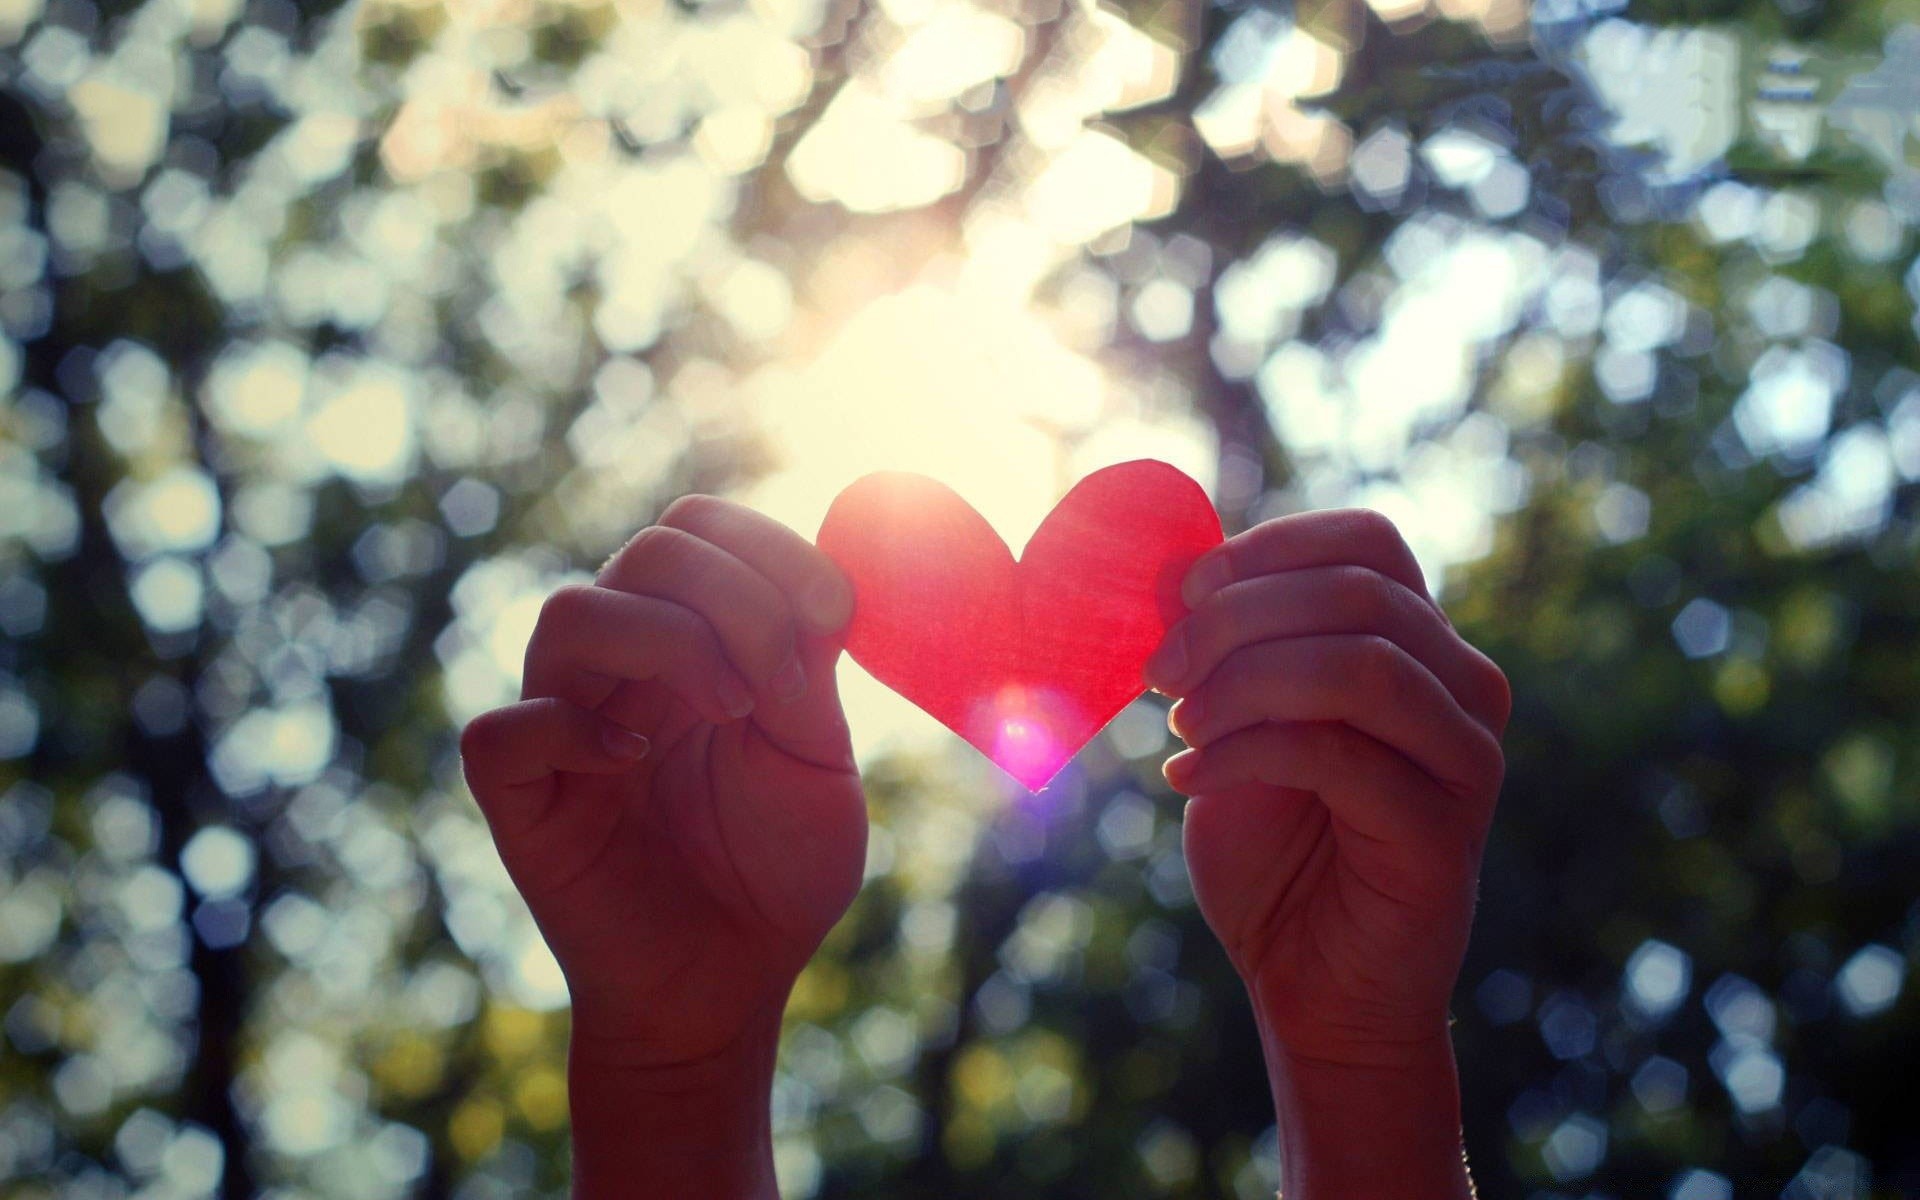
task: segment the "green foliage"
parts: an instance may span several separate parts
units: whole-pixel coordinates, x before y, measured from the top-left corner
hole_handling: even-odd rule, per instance
[[[383,4],[346,18],[269,2],[167,23],[177,6],[74,3],[0,17],[0,1167],[10,1196],[121,1195],[163,1177],[178,1195],[557,1195],[565,1188],[564,1012],[457,776],[452,725],[510,690],[516,605],[595,563],[678,493],[745,484],[780,461],[734,409],[731,372],[792,351],[728,324],[714,265],[772,261],[805,308],[850,260],[889,260],[1007,199],[1036,151],[1011,115],[1086,32],[1072,9],[1021,12],[1022,64],[923,123],[970,146],[965,186],[915,212],[862,214],[802,197],[790,161],[885,17],[830,5],[813,27],[773,5],[685,4],[647,12],[675,37],[789,19],[817,63],[811,91],[770,115],[764,162],[726,176],[687,247],[661,249],[660,220],[600,243],[550,214],[599,109],[533,125],[619,27],[619,6],[536,5],[528,24],[463,48],[486,90],[443,100],[417,81],[461,25],[451,5]],[[1388,24],[1356,5],[1301,5],[1300,23],[1347,49],[1340,86],[1301,107],[1339,120],[1361,150],[1407,139],[1404,187],[1214,150],[1194,128],[1246,6],[1129,3],[1115,11],[1187,52],[1170,94],[1100,119],[1145,157],[1187,172],[1172,213],[1079,250],[1040,293],[1098,277],[1122,309],[1185,248],[1205,250],[1189,332],[1160,340],[1118,323],[1092,352],[1160,404],[1191,405],[1219,437],[1224,515],[1235,528],[1304,505],[1410,500],[1421,462],[1448,461],[1488,544],[1428,559],[1456,624],[1514,680],[1509,775],[1456,1010],[1470,1153],[1486,1197],[1920,1195],[1920,1144],[1908,1112],[1920,1010],[1907,977],[1920,936],[1920,524],[1920,363],[1915,362],[1912,173],[1836,126],[1798,159],[1758,128],[1746,88],[1777,40],[1871,66],[1910,6],[1713,3],[1636,4],[1632,22],[1729,29],[1742,57],[1738,138],[1676,176],[1658,143],[1625,144],[1579,53],[1607,13],[1542,4],[1531,41],[1491,42],[1469,21]],[[1017,796],[971,758],[905,753],[869,765],[876,852],[864,894],[795,991],[776,1102],[783,1176],[796,1197],[1265,1196],[1273,1190],[1271,1104],[1243,994],[1187,894],[1155,703],[1145,699],[1054,790]],[[1393,377],[1388,402],[1465,356],[1460,393],[1408,417],[1355,384],[1396,316],[1466,243],[1537,262],[1509,313]],[[648,80],[607,146],[642,173],[689,160],[726,73]],[[1279,327],[1237,346],[1230,277],[1279,240],[1324,249],[1331,277]],[[1269,366],[1304,348],[1324,355],[1352,436],[1323,444]],[[1422,148],[1464,129],[1487,170],[1522,169],[1520,203],[1447,177]],[[407,413],[401,465],[359,461],[330,420],[378,433],[395,405]],[[663,314],[650,330],[605,263],[640,260]],[[148,155],[109,136],[159,111],[163,137]],[[120,91],[93,127],[78,110],[93,72]],[[254,849],[234,886],[224,830]],[[1451,292],[1456,309],[1507,284]],[[1500,504],[1480,484],[1522,480]]]

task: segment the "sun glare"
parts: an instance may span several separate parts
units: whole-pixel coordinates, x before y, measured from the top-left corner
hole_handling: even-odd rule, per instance
[[[1037,722],[1016,718],[1007,718],[1001,724],[994,748],[993,759],[1029,787],[1034,788],[1044,783],[1059,766],[1059,750],[1046,728]]]
[[[744,492],[742,499],[811,538],[837,492],[861,475],[880,470],[914,471],[938,479],[966,498],[1018,553],[1039,523],[1075,481],[1103,465],[1145,456],[1171,461],[1211,489],[1215,450],[1210,432],[1182,409],[1157,414],[1136,395],[1137,387],[1063,344],[1025,294],[1024,283],[984,278],[977,259],[973,271],[959,270],[875,299],[838,327],[810,360],[771,365],[748,382],[758,426],[779,456],[776,468]],[[843,694],[861,758],[898,746],[951,743],[951,734],[848,661],[841,672]]]
[[[1008,686],[983,704],[973,719],[988,732],[992,760],[1032,791],[1044,787],[1061,769],[1072,753],[1058,730],[1077,726],[1078,715],[1065,697],[1051,688]]]

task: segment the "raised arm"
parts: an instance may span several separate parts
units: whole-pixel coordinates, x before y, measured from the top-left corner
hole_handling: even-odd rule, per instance
[[[1149,683],[1178,699],[1169,721],[1190,747],[1165,764],[1170,784],[1188,796],[1184,846],[1198,903],[1248,988],[1260,1030],[1276,1112],[1285,1200],[1462,1200],[1473,1193],[1461,1143],[1458,1086],[1449,1032],[1449,1001],[1470,933],[1481,855],[1504,769],[1500,741],[1511,705],[1506,679],[1493,663],[1463,640],[1427,594],[1418,566],[1394,527],[1376,513],[1348,509],[1271,520],[1230,540],[1195,564],[1184,587],[1191,614],[1172,629],[1148,666]]]
[[[746,1200],[774,1197],[769,1102],[781,1013],[799,971],[852,900],[863,873],[867,817],[832,671],[852,604],[851,586],[827,558],[795,533],[743,507],[705,497],[687,497],[632,539],[588,586],[561,589],[545,605],[528,651],[522,701],[477,717],[461,739],[466,772],[506,866],[564,971],[574,1003],[569,1063],[575,1196]]]

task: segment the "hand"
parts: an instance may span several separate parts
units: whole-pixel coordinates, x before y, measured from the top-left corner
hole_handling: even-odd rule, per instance
[[[573,1000],[576,1179],[598,1168],[583,1140],[601,1110],[624,1107],[629,1142],[642,1096],[667,1097],[662,1119],[683,1118],[703,1133],[732,1139],[713,1153],[770,1168],[764,1148],[738,1146],[739,1138],[762,1140],[780,1012],[797,974],[858,891],[864,864],[867,815],[832,671],[852,604],[851,585],[824,555],[789,529],[735,504],[696,495],[678,500],[611,559],[592,586],[563,587],[546,602],[528,648],[521,702],[481,715],[461,739],[467,775],[510,873],[565,973]],[[697,1137],[662,1138],[657,1122],[651,1143],[696,1157]],[[771,1176],[724,1184],[725,1189],[766,1189]],[[686,1175],[664,1196],[702,1185]],[[618,1150],[617,1128],[601,1140]],[[630,1172],[614,1191],[637,1184]]]
[[[1303,1089],[1320,1080],[1347,1098],[1389,1095],[1409,1071],[1424,1077],[1415,1090],[1454,1089],[1447,1007],[1469,936],[1481,854],[1504,769],[1499,740],[1509,714],[1510,694],[1500,669],[1461,638],[1427,595],[1417,564],[1390,521],[1365,511],[1333,511],[1272,520],[1230,540],[1197,562],[1184,583],[1191,614],[1173,627],[1147,667],[1149,682],[1178,699],[1169,722],[1190,747],[1165,764],[1170,784],[1190,797],[1184,837],[1190,875],[1201,910],[1249,988],[1274,1072],[1284,1138]],[[1449,1154],[1460,1175],[1456,1096]]]

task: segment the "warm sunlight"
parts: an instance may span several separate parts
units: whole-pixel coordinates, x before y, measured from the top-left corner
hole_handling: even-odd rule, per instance
[[[1216,454],[1211,434],[1185,411],[1156,412],[1093,361],[1065,347],[1021,292],[981,270],[977,264],[941,282],[923,282],[875,300],[848,319],[810,360],[772,365],[749,381],[756,419],[778,454],[777,467],[741,497],[811,537],[838,491],[859,476],[882,469],[919,472],[947,484],[979,510],[1015,551],[1074,482],[1101,466],[1142,456],[1168,460],[1211,489]],[[929,745],[953,738],[933,720],[846,660],[841,684],[862,758],[904,741]]]
[[[1919,1200],[1920,1143],[1900,1052],[1920,1045],[1920,870],[1920,125],[1919,0],[0,0],[0,1197],[603,1200],[607,1196],[1421,1198],[1481,1196]],[[786,619],[845,617],[824,556],[853,577],[852,660],[790,670]],[[1191,553],[1237,576],[1169,639]]]

